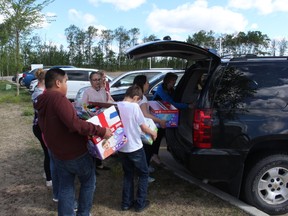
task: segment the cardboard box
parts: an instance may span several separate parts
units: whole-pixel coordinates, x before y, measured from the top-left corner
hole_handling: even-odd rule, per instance
[[[107,127],[111,129],[114,135],[107,140],[101,137],[95,136],[91,137],[89,142],[88,143],[88,149],[91,154],[103,160],[108,157],[121,148],[126,144],[127,140],[126,136],[124,132],[124,127],[122,123],[119,115],[115,107],[116,106],[111,106],[103,111],[103,112],[87,120],[87,121],[92,123],[96,125],[99,125],[103,127]]]
[[[148,101],[149,107],[151,114],[160,119],[162,119],[166,121],[166,127],[176,127],[178,126],[179,110],[171,104],[166,102],[160,101]],[[157,123],[156,125],[159,127],[159,126]]]
[[[139,128],[139,129],[141,133],[141,139],[143,143],[143,144],[147,144],[151,145],[153,144],[153,140],[151,136],[152,135],[146,134],[143,132],[142,131],[140,127]],[[149,118],[145,118],[145,123],[150,129],[154,131],[158,131],[158,129],[156,125],[153,120]]]

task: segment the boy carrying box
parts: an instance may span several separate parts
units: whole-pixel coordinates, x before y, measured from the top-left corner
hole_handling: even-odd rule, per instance
[[[122,166],[124,174],[121,209],[124,211],[128,210],[134,206],[136,212],[140,212],[149,206],[149,202],[150,201],[146,200],[148,185],[148,178],[149,174],[147,165],[146,158],[141,139],[141,133],[138,129],[138,125],[143,132],[152,136],[153,140],[155,140],[157,136],[157,132],[150,129],[145,123],[145,119],[141,110],[137,102],[142,99],[143,93],[140,87],[133,85],[127,89],[124,100],[117,103],[118,108],[122,122],[124,126],[124,130],[128,140],[126,144],[119,151],[119,155],[122,160]],[[134,169],[139,178],[138,184],[137,195],[136,199],[134,199]]]

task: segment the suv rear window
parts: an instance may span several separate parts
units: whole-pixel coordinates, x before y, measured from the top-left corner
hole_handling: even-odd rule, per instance
[[[226,67],[223,66],[216,74],[217,78],[213,80],[216,87],[219,82],[218,89],[212,88],[210,90],[210,94],[214,96],[215,89],[217,92],[214,99],[214,105],[218,107],[237,109],[242,108],[242,109],[249,108],[260,108],[265,109],[274,108],[284,108],[288,99],[288,62],[270,62],[265,62],[245,62],[245,64],[240,62],[236,63],[231,63]]]
[[[82,70],[67,70],[68,80],[73,81],[89,81],[89,77],[90,71]]]

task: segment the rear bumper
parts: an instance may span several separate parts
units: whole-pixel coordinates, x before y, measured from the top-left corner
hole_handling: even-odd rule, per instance
[[[188,140],[180,137],[176,130],[166,129],[166,135],[167,145],[170,152],[174,158],[185,166],[194,176],[202,179],[206,179],[212,181],[222,181],[229,182],[237,177],[242,176],[244,164],[244,157],[242,152],[234,150],[228,149],[201,149],[193,148],[192,143],[187,141]]]

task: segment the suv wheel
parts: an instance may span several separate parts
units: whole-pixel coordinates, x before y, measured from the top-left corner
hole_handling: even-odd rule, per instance
[[[271,155],[262,159],[255,164],[248,173],[244,187],[244,190],[246,201],[269,214],[282,214],[288,211],[288,156],[286,155],[278,154],[276,155]]]

